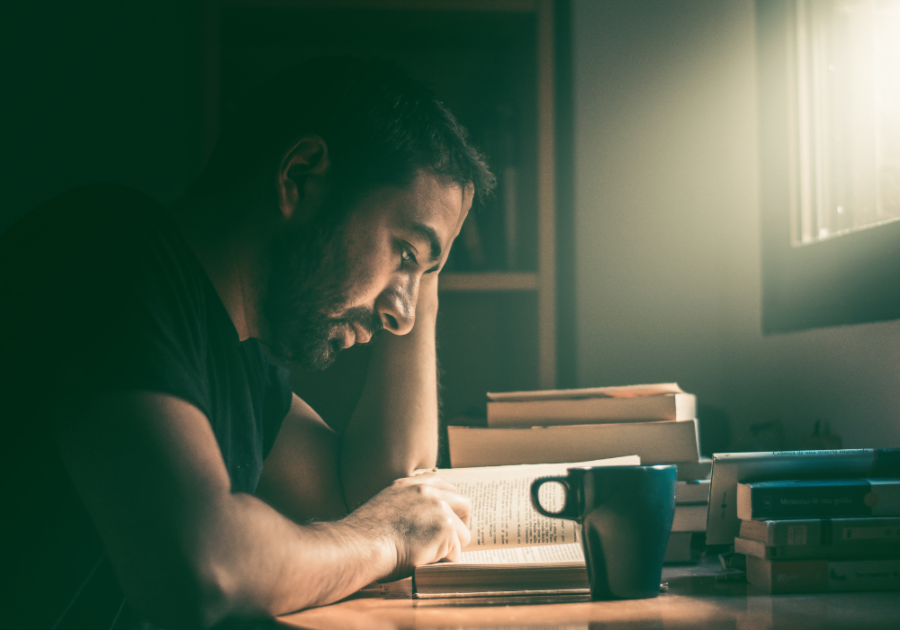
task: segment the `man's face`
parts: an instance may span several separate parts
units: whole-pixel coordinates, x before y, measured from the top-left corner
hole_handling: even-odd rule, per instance
[[[420,285],[424,277],[439,272],[472,203],[472,194],[457,185],[445,184],[431,173],[420,173],[408,188],[385,187],[375,190],[360,201],[337,227],[329,230],[325,221],[284,231],[272,244],[270,271],[263,306],[263,316],[267,323],[267,341],[275,358],[310,369],[324,369],[332,363],[341,349],[370,341],[382,328],[399,335],[408,333],[414,325]],[[325,207],[322,215],[336,209]]]

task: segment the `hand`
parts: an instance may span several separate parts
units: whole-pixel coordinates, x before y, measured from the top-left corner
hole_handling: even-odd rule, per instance
[[[396,579],[410,575],[416,566],[444,560],[458,561],[462,548],[470,542],[471,537],[468,527],[471,504],[469,499],[459,494],[454,487],[432,473],[397,480],[347,517],[344,522],[372,530],[387,542],[396,559],[395,566],[386,579]]]
[[[438,289],[439,273],[424,274],[420,280],[416,310],[417,320],[421,317],[428,317],[432,319],[436,316],[438,309]]]

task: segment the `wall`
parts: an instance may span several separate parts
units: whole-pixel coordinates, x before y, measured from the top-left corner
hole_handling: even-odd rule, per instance
[[[746,443],[748,425],[779,418],[784,423],[787,447],[799,445],[818,419],[826,420],[848,447],[900,445],[900,321],[762,337],[760,330],[760,275],[754,9],[752,0],[675,0],[572,0],[572,47],[574,92],[575,184],[574,205],[577,365],[580,386],[675,380],[729,417],[734,438]]]
[[[199,169],[201,162],[201,39],[199,2],[171,0],[149,1],[88,0],[76,2],[63,1],[7,2],[0,9],[0,74],[3,78],[3,97],[0,101],[0,137],[4,138],[0,159],[0,233],[28,209],[75,185],[101,181],[132,185],[165,201],[174,198]]]

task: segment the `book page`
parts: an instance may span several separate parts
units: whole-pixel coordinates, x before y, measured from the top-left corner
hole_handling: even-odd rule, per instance
[[[637,385],[557,390],[539,390],[512,392],[490,392],[486,394],[489,401],[526,401],[607,397],[637,397],[685,393],[676,383],[658,383]]]
[[[574,521],[544,517],[532,508],[530,498],[530,488],[533,480],[546,476],[565,476],[567,468],[597,465],[639,465],[640,460],[636,455],[616,458],[574,463],[487,467],[438,470],[436,474],[453,485],[472,502],[470,529],[473,538],[464,551],[574,543],[580,543],[579,527]],[[560,511],[564,502],[564,489],[558,484],[547,483],[541,489],[541,504],[550,511]]]
[[[463,552],[459,561],[460,564],[528,564],[566,562],[583,562],[584,558],[581,543],[569,543],[567,544],[513,548],[502,548]]]
[[[460,480],[453,483],[459,491],[473,502],[470,526],[473,541],[463,550],[482,549],[495,549],[499,547],[516,547],[580,542],[576,535],[576,522],[568,520],[547,518],[537,513],[530,504],[530,485],[536,477],[476,480]],[[564,500],[563,489],[557,484],[545,484],[541,489],[541,503],[548,511],[557,511],[562,508]]]

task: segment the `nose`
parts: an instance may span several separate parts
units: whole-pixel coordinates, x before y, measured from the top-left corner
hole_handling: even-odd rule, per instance
[[[383,328],[397,335],[404,335],[412,331],[415,321],[415,310],[417,302],[418,284],[418,278],[411,278],[405,287],[395,286],[389,287],[378,296],[375,306],[381,320]]]

